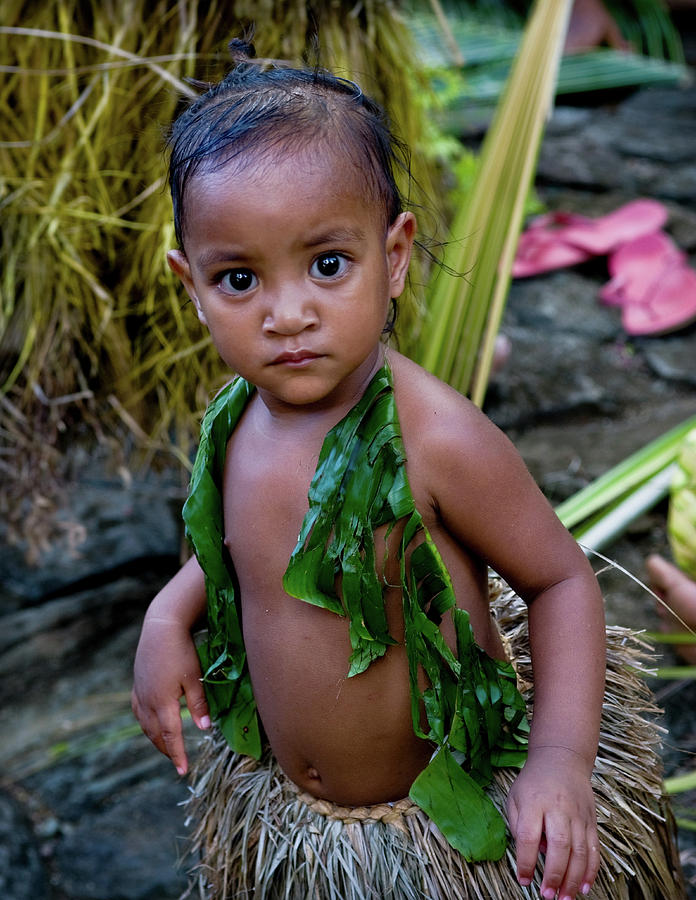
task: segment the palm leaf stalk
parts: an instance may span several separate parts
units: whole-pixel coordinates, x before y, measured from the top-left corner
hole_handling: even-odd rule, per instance
[[[696,416],[692,416],[673,428],[633,454],[556,507],[556,513],[567,528],[571,529],[578,537],[580,533],[578,528],[586,523],[594,515],[603,513],[618,501],[622,500],[657,476],[659,489],[657,493],[665,497],[670,485],[663,485],[663,473],[677,461],[685,437],[696,425]],[[649,505],[631,514],[626,520],[626,526]],[[599,545],[592,545],[594,549],[599,549]],[[657,495],[654,503],[661,498]],[[598,518],[591,523],[597,524]]]
[[[444,256],[445,268],[461,274],[459,278],[448,277],[444,272],[434,272],[428,285],[426,305],[427,317],[420,337],[418,359],[424,366],[481,405],[483,401],[493,356],[494,344],[503,312],[517,243],[522,225],[525,203],[532,181],[544,124],[550,110],[563,40],[570,10],[570,0],[538,0],[529,21],[501,103],[484,142],[475,184],[452,224]]]
[[[636,485],[618,500],[610,503],[597,514],[573,529],[573,534],[583,547],[589,550],[602,550],[623,534],[628,526],[640,516],[653,507],[668,495],[677,468],[676,461],[660,469],[642,483]]]
[[[696,773],[689,773],[684,775],[671,777],[665,780],[665,786],[669,794],[676,794],[696,789]]]

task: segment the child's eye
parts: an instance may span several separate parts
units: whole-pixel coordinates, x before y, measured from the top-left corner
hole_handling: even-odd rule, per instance
[[[219,283],[222,289],[228,293],[242,293],[248,291],[256,285],[257,279],[255,275],[251,270],[244,268],[238,268],[226,272],[221,278]]]
[[[318,257],[312,264],[311,273],[313,277],[328,278],[343,274],[347,265],[347,260],[341,254],[335,253],[325,253]]]

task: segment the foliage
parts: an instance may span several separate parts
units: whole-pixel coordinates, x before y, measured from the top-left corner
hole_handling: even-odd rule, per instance
[[[683,61],[683,51],[678,33],[673,24],[663,0],[604,0],[605,5],[620,27],[623,34],[637,51],[654,57]],[[522,23],[532,5],[532,0],[446,0],[445,8],[455,14],[473,16],[480,21],[509,28]]]
[[[482,403],[493,357],[494,343],[504,308],[513,260],[545,120],[549,112],[565,28],[570,9],[570,0],[539,0],[531,17],[504,96],[486,136],[474,185],[465,203],[456,215],[451,227],[453,239],[446,247],[444,259],[447,271],[459,274],[459,278],[448,278],[444,273],[436,273],[428,286],[427,319],[419,341],[418,361],[435,374],[464,393],[470,393],[475,402]]]

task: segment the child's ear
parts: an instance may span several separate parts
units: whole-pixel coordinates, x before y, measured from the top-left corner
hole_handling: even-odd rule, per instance
[[[390,287],[390,297],[394,298],[399,296],[403,291],[416,232],[416,219],[412,212],[401,212],[387,231],[386,250],[389,267]]]
[[[186,291],[196,307],[198,317],[201,323],[207,326],[207,322],[196,293],[188,260],[184,253],[179,250],[171,250],[167,252],[167,261],[170,268],[182,283]]]

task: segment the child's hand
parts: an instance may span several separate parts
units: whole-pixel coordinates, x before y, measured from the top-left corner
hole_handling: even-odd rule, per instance
[[[188,764],[184,746],[179,700],[183,694],[194,722],[201,729],[208,729],[211,723],[201,680],[201,671],[193,640],[189,630],[178,621],[146,615],[136,654],[134,669],[134,684],[132,692],[132,709],[144,732],[158,750],[170,758],[181,776],[186,773]]]
[[[531,883],[539,852],[545,853],[545,860],[541,896],[549,899],[557,896],[562,900],[571,900],[579,893],[588,894],[598,872],[600,861],[595,806],[586,761],[569,749],[552,747],[539,747],[530,751],[527,762],[510,790],[507,803],[509,824],[516,843],[518,880],[524,885]]]

